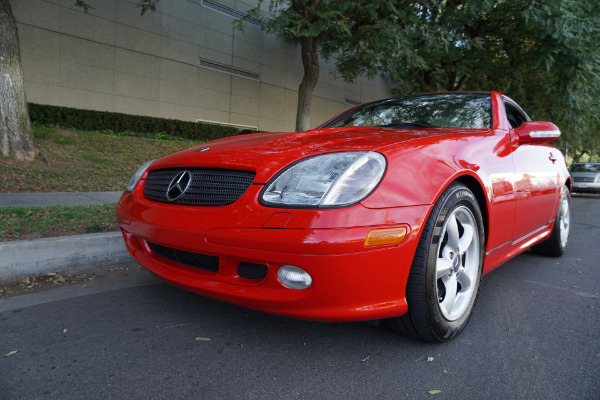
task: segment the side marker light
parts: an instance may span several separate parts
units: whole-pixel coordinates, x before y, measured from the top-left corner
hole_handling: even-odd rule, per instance
[[[408,232],[407,227],[398,227],[400,228],[377,229],[371,230],[367,235],[365,242],[365,247],[379,246],[384,245],[398,244],[404,240]]]

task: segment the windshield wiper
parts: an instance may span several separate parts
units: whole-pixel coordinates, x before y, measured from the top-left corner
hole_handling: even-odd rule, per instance
[[[382,125],[378,125],[378,127],[387,127],[400,128],[421,127],[425,128],[432,127],[437,127],[437,126],[429,124],[423,123],[404,123],[400,122],[402,123],[397,123]]]

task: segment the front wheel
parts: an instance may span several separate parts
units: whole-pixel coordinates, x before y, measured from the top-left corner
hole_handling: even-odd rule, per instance
[[[462,331],[468,322],[477,297],[483,262],[485,235],[482,215],[476,198],[467,187],[459,183],[453,183],[444,192],[435,205],[424,227],[415,255],[407,283],[406,292],[408,311],[404,316],[391,319],[389,324],[399,332],[428,342],[443,342],[452,338]]]

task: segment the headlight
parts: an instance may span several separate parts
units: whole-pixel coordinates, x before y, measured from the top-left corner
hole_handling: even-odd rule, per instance
[[[125,191],[129,192],[133,191],[133,190],[147,169],[151,164],[154,160],[151,160],[142,165],[133,175],[129,181],[127,186]]]
[[[350,205],[359,202],[371,193],[377,186],[381,180],[386,170],[386,161],[383,155],[375,152],[357,151],[330,153],[306,158],[288,167],[267,184],[261,196],[261,202],[266,205],[300,207],[337,207]]]

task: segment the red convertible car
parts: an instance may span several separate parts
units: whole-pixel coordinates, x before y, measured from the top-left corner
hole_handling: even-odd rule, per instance
[[[562,256],[567,245],[570,221],[570,178],[562,152],[546,143],[557,140],[561,132],[553,123],[532,121],[513,100],[497,92],[451,92],[405,96],[369,103],[348,110],[315,129],[296,133],[261,133],[216,140],[146,163],[134,174],[117,207],[118,218],[128,250],[135,259],[157,276],[180,288],[256,310],[303,319],[323,321],[348,321],[388,319],[395,330],[426,341],[442,342],[454,337],[466,326],[475,304],[481,277],[528,248],[547,256]]]

